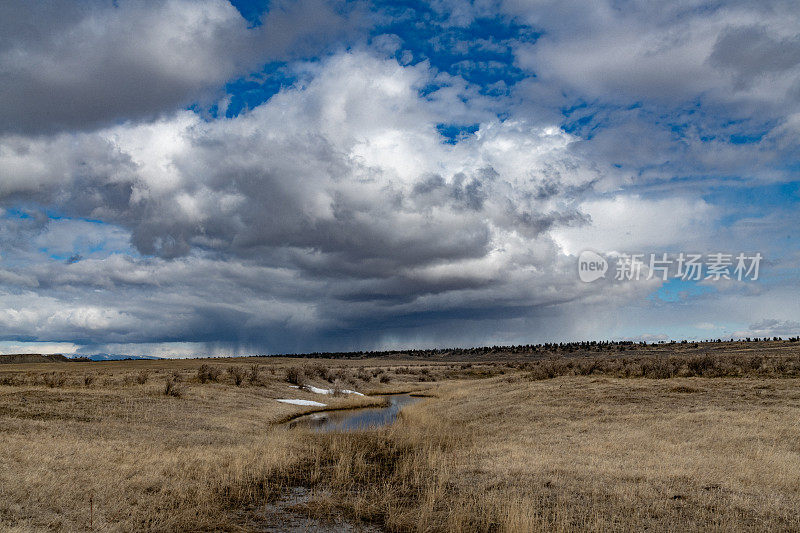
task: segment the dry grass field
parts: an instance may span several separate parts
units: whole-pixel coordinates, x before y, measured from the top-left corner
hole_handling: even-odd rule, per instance
[[[800,530],[800,352],[796,343],[768,342],[630,348],[619,352],[501,354],[461,360],[445,354],[435,360],[399,356],[356,359],[254,358],[250,359],[16,364],[0,365],[0,531],[280,531],[282,516],[263,512],[265,506],[300,486],[308,493],[290,512],[392,531],[573,531]],[[417,391],[426,398],[404,410],[398,423],[382,429],[349,433],[317,433],[280,424],[299,413],[321,408],[277,403],[278,398],[315,400],[337,409],[382,404],[381,392]],[[299,383],[334,389],[354,389],[374,396],[323,395],[294,388]]]

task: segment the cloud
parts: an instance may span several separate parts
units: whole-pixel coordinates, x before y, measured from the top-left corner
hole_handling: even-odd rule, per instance
[[[784,74],[793,70],[800,64],[800,33],[790,37],[774,39],[767,27],[763,26],[750,25],[741,27],[729,27],[719,35],[709,59],[711,64],[722,69],[729,69],[734,73],[737,88],[744,89],[752,86],[759,78]]]
[[[772,337],[776,336],[783,337],[800,335],[800,322],[790,320],[764,319],[756,323],[750,324],[748,331],[736,333],[740,337],[747,336],[768,337]]]
[[[715,226],[714,208],[701,199],[693,200],[679,197],[648,199],[633,195],[617,195],[612,198],[590,200],[581,205],[590,222],[582,226],[555,228],[552,233],[555,239],[566,253],[576,255],[587,248],[605,252],[611,251],[633,253],[670,252],[681,246],[680,251],[690,251],[704,248]]]
[[[17,243],[39,288],[37,294],[12,288],[3,297],[4,307],[16,308],[25,297],[27,314],[0,317],[10,335],[29,335],[101,343],[198,341],[293,347],[280,333],[313,331],[322,337],[333,332],[363,341],[367,331],[471,319],[497,321],[529,315],[533,310],[582,298],[592,290],[577,283],[573,264],[561,254],[549,235],[555,228],[586,224],[585,215],[563,197],[578,198],[599,176],[598,169],[569,153],[573,138],[556,127],[520,120],[498,120],[488,109],[494,103],[475,94],[467,104],[481,121],[478,131],[451,145],[436,128],[463,113],[462,94],[447,87],[424,96],[419,91],[438,75],[424,63],[410,68],[359,51],[336,55],[323,63],[300,66],[313,72],[309,82],[282,91],[266,103],[235,118],[206,122],[189,110],[154,122],[121,125],[94,132],[31,137],[7,136],[2,144],[0,167],[20,178],[5,184],[5,202],[34,201],[71,218],[34,223],[36,207],[27,218],[39,252],[59,259],[51,263]],[[135,251],[122,256],[122,235],[128,235]],[[79,303],[65,305],[64,298],[77,290],[83,295]]]
[[[648,2],[543,2],[531,3],[511,0],[501,3],[502,13],[538,32],[536,39],[512,41],[516,64],[528,75],[512,87],[519,113],[548,117],[582,140],[572,147],[582,158],[618,168],[616,179],[599,183],[610,191],[620,188],[653,188],[679,194],[679,189],[698,193],[724,182],[748,181],[759,182],[790,181],[796,179],[788,162],[797,160],[796,125],[791,117],[798,112],[800,71],[796,55],[799,36],[795,22],[799,13],[795,4],[781,1],[756,3],[691,1],[656,7]]]
[[[715,104],[740,104],[747,102],[770,106],[774,111],[789,102],[799,103],[790,86],[797,76],[795,51],[797,31],[792,22],[798,14],[796,4],[781,1],[753,3],[727,2],[710,5],[706,2],[694,1],[661,6],[639,1],[627,2],[623,8],[618,8],[611,2],[596,2],[589,6],[582,2],[539,3],[534,8],[528,3],[511,0],[503,3],[503,10],[543,32],[541,38],[534,43],[521,44],[516,50],[519,63],[546,81],[569,87],[584,95],[619,102],[642,100],[678,103],[701,98]],[[746,90],[742,81],[767,72],[775,77]],[[730,83],[731,72],[741,82],[736,85]]]
[[[693,2],[656,9],[644,4],[503,2],[466,4],[437,1],[429,10],[383,9],[369,15],[335,2],[278,3],[252,28],[227,2],[170,0],[139,4],[55,4],[45,11],[30,2],[7,14],[0,36],[0,70],[15,80],[0,86],[8,105],[0,113],[0,330],[8,341],[64,341],[88,351],[221,354],[599,338],[679,338],[682,324],[754,324],[779,303],[787,321],[797,309],[795,254],[784,253],[796,217],[788,199],[775,210],[766,201],[772,182],[791,180],[800,112],[794,107],[796,29],[786,22],[791,5],[776,3],[765,8],[736,3],[707,7]],[[765,274],[774,284],[722,284],[674,303],[656,297],[661,281],[584,284],[578,280],[575,254],[586,248],[634,252],[711,251],[766,251]],[[262,90],[272,74],[263,63],[283,59],[278,86],[251,102],[226,82],[242,75]],[[240,100],[230,117],[209,108]],[[378,26],[368,37],[357,32],[368,19]],[[432,44],[413,44],[431,34],[438,36]],[[388,30],[386,15],[402,11]],[[753,48],[733,47],[750,39]]]
[[[132,229],[134,246],[143,254],[174,257],[188,254],[194,248],[218,251],[246,257],[268,248],[288,248],[297,259],[314,267],[313,251],[327,255],[330,268],[396,269],[419,263],[475,258],[486,254],[493,247],[492,239],[506,232],[523,232],[532,238],[558,224],[581,223],[580,214],[539,196],[531,196],[529,187],[582,187],[598,174],[565,152],[572,139],[558,129],[517,121],[500,122],[474,103],[475,113],[487,120],[476,134],[454,146],[444,143],[435,125],[452,119],[446,115],[449,100],[458,114],[458,95],[447,93],[422,99],[417,92],[432,76],[423,64],[411,69],[361,53],[340,55],[328,61],[307,87],[286,90],[251,112],[234,119],[205,123],[191,111],[143,125],[117,127],[90,134],[59,135],[52,138],[10,138],[0,150],[0,169],[18,178],[5,184],[6,197],[22,194],[59,205],[70,215],[103,219]]]
[[[80,347],[71,343],[48,343],[26,342],[6,342],[0,341],[0,354],[18,354],[22,353],[33,354],[68,354],[76,352]]]
[[[320,0],[305,0],[296,3],[276,2],[257,28],[248,28],[248,23],[229,2],[221,0],[155,0],[144,2],[127,1],[111,3],[97,1],[85,2],[60,1],[43,5],[24,1],[4,2],[0,16],[0,99],[0,132],[33,133],[92,128],[123,120],[151,118],[217,93],[220,85],[235,75],[248,72],[271,60],[292,58],[318,50],[354,27],[333,4]]]

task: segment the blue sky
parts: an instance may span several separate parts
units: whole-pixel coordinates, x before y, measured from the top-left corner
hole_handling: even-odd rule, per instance
[[[800,39],[797,6],[783,2],[742,3],[690,1],[660,7],[644,2],[353,2],[97,1],[37,5],[11,2],[0,20],[0,245],[0,351],[106,352],[165,355],[267,353],[624,338],[648,340],[800,334],[797,238],[800,158]],[[687,282],[678,279],[580,282],[576,257],[587,248],[609,257],[619,253],[762,253],[760,279]]]

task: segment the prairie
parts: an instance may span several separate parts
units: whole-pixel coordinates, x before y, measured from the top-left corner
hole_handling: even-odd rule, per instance
[[[286,517],[266,509],[292,491],[302,489],[306,495],[286,512],[330,523],[390,531],[763,530],[800,530],[800,353],[796,342],[765,342],[636,347],[618,352],[546,353],[441,354],[437,358],[396,355],[364,358],[258,358],[9,364],[0,366],[0,531],[280,531]],[[281,422],[320,407],[280,403],[276,399],[308,399],[336,409],[382,404],[381,393],[415,391],[426,398],[404,409],[398,422],[386,428],[348,433],[324,433],[288,428]],[[318,394],[298,387],[304,384],[331,389],[335,394]],[[350,388],[368,396],[341,393]]]

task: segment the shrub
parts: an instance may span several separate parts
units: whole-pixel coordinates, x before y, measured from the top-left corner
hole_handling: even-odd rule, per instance
[[[163,390],[165,396],[169,396],[179,398],[183,396],[183,390],[179,383],[168,377],[165,381],[164,392]]]
[[[642,372],[645,377],[653,379],[667,379],[674,376],[676,370],[672,362],[667,359],[658,358],[660,359],[645,360],[642,364]]]
[[[551,379],[559,375],[559,366],[556,361],[548,360],[541,361],[533,367],[528,375],[529,379],[537,381],[542,380]]]
[[[641,363],[637,361],[633,360],[623,359],[622,366],[622,373],[624,377],[638,377],[643,375],[643,369]]]
[[[248,381],[251,385],[255,385],[259,383],[260,377],[260,366],[257,364],[251,364],[248,374]]]
[[[241,385],[244,380],[245,376],[243,369],[239,366],[232,366],[227,369],[228,373],[233,379],[234,383],[237,387]]]
[[[335,374],[335,378],[343,382],[347,382],[351,381],[351,378],[349,374],[346,369],[342,368],[338,368]]]
[[[700,376],[712,374],[716,369],[716,362],[712,356],[705,355],[692,357],[686,363],[690,375],[695,376]]]
[[[594,359],[590,359],[586,361],[581,361],[577,368],[577,373],[581,375],[590,375],[598,371],[599,374],[601,369],[599,362]]]
[[[64,386],[66,382],[66,375],[62,372],[57,373],[51,373],[44,376],[44,381],[47,386],[51,388],[59,388]]]
[[[329,370],[327,367],[320,363],[315,363],[308,368],[305,372],[305,374],[311,376],[315,375],[327,381],[332,381],[328,378],[331,378]]]
[[[775,359],[773,363],[775,371],[780,374],[786,373],[789,367],[788,361],[782,358],[777,358],[779,359]]]
[[[6,374],[0,375],[0,385],[2,385],[11,386],[16,385],[17,381],[16,376],[13,374],[8,373],[10,374]]]
[[[142,370],[137,373],[137,374],[135,378],[136,383],[140,385],[144,385],[148,380],[150,375],[150,371],[148,370]]]
[[[92,374],[88,374],[84,376],[84,385],[87,387],[91,386],[94,382],[96,377]]]
[[[751,370],[756,371],[761,368],[763,362],[763,358],[759,356],[751,356],[747,362],[747,365]]]
[[[379,380],[380,382],[385,384],[391,382],[391,379],[389,375],[387,374],[382,374]]]
[[[304,379],[305,375],[303,369],[297,366],[293,366],[286,369],[285,379],[288,383],[300,386],[303,384]]]
[[[218,381],[220,373],[220,369],[216,367],[206,364],[202,364],[197,371],[197,378],[200,383],[213,382]]]

